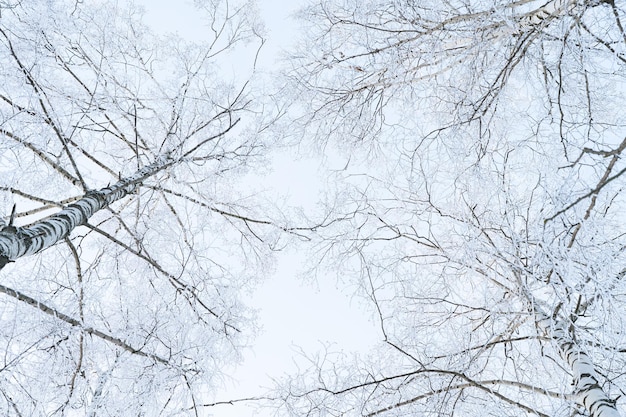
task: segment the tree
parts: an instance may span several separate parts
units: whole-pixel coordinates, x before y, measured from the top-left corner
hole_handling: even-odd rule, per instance
[[[218,1],[196,3],[207,19],[207,42],[197,44],[153,35],[140,23],[141,12],[132,6],[108,1],[0,1],[0,209],[6,218],[0,231],[0,343],[3,353],[0,368],[0,412],[4,415],[198,415],[225,366],[237,361],[240,350],[254,333],[250,314],[238,299],[238,294],[256,282],[270,262],[268,253],[277,243],[281,227],[272,222],[272,208],[236,190],[238,176],[261,160],[270,142],[256,133],[264,121],[240,123],[241,118],[260,119],[248,83],[236,80],[250,73],[253,63],[233,80],[222,79],[219,69],[234,47],[262,44],[252,6]]]
[[[310,369],[284,382],[282,393],[287,414],[330,416],[472,415],[613,416],[624,414],[625,360],[624,320],[626,259],[624,177],[625,123],[621,109],[625,106],[626,3],[618,1],[529,0],[511,1],[343,1],[323,0],[302,11],[307,39],[292,57],[287,75],[296,94],[298,135],[344,155],[331,181],[337,186],[329,192],[329,206],[336,221],[320,231],[317,260],[338,270],[372,306],[384,342],[370,358],[351,359],[331,351],[314,359]]]

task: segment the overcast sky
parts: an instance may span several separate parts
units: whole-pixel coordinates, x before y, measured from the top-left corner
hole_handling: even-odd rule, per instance
[[[297,276],[304,261],[301,254],[288,253],[280,254],[277,272],[251,296],[250,304],[259,311],[259,324],[263,330],[252,349],[246,352],[244,362],[232,373],[232,381],[225,381],[225,388],[216,394],[215,401],[222,401],[264,394],[264,387],[272,386],[272,380],[296,369],[295,362],[303,362],[298,352],[301,350],[312,354],[326,345],[336,351],[366,351],[378,336],[375,325],[357,302],[341,292],[341,285],[335,283],[332,278],[325,282],[305,283]],[[271,69],[280,51],[299,36],[297,25],[289,16],[299,7],[305,4],[305,0],[258,0],[258,6],[267,29],[267,41],[263,49],[259,63],[263,69]],[[264,181],[284,193],[288,193],[295,204],[315,204],[319,189],[318,166],[315,160],[283,156],[276,159],[272,174]],[[146,10],[146,21],[158,31],[174,31],[184,38],[192,39],[202,35],[202,23],[188,1],[183,4],[166,0],[141,0]],[[222,417],[231,416],[244,417],[253,416],[262,417],[271,415],[270,410],[262,414],[243,405],[224,405],[207,410],[210,414]],[[237,64],[232,63],[236,71]]]

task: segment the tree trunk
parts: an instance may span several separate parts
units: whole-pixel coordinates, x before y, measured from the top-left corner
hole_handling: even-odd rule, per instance
[[[11,225],[4,227],[0,232],[0,270],[8,263],[10,263],[23,256],[35,254],[42,251],[68,236],[74,228],[85,223],[93,214],[102,209],[132,193],[138,188],[145,179],[170,166],[177,161],[166,155],[160,157],[153,163],[144,167],[133,174],[108,187],[87,192],[81,199],[67,206],[57,213],[51,216],[38,221],[30,226],[16,228]]]
[[[575,343],[562,321],[552,324],[552,321],[543,314],[538,314],[544,318],[537,322],[540,328],[555,341],[558,347],[560,356],[569,366],[573,377],[574,393],[577,403],[584,407],[590,417],[621,417],[615,405],[615,401],[609,398],[599,383],[596,374],[595,368],[591,359],[587,353]]]

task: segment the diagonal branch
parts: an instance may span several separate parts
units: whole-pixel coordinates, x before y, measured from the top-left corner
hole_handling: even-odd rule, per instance
[[[157,271],[166,277],[176,290],[183,294],[191,305],[193,305],[192,300],[202,307],[206,311],[211,315],[220,320],[223,324],[225,328],[229,328],[237,332],[241,332],[238,328],[230,324],[225,321],[199,297],[195,289],[182,281],[178,278],[164,269],[158,262],[148,255],[134,249],[103,230],[86,222],[85,226],[105,237],[125,250],[142,259],[152,266]]]
[[[144,352],[131,346],[122,340],[94,328],[85,326],[78,320],[71,317],[25,294],[8,287],[0,284],[0,292],[5,294],[29,305],[72,326],[80,329],[86,333],[104,340],[113,344],[133,354],[145,357],[166,365],[172,365],[169,361],[157,355]]]
[[[57,163],[50,158],[40,149],[28,141],[5,129],[0,128],[0,134],[9,138],[19,143],[31,151],[39,158],[55,170],[71,183],[79,188],[80,185],[80,181]]]
[[[38,253],[55,244],[69,235],[77,226],[85,224],[93,214],[132,193],[141,185],[144,180],[180,161],[166,155],[160,157],[153,163],[137,171],[132,175],[123,179],[108,187],[87,192],[81,199],[67,206],[57,213],[41,220],[28,227],[18,228],[5,228],[0,231],[0,270],[8,263],[12,262],[21,257]]]

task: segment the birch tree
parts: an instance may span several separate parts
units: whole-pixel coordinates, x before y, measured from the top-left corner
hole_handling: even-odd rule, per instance
[[[316,253],[320,272],[329,265],[368,302],[380,327],[381,345],[368,357],[352,358],[331,350],[311,357],[311,368],[284,382],[282,392],[285,414],[316,416],[494,415],[589,416],[624,416],[625,360],[624,320],[626,259],[624,186],[626,37],[624,22],[626,3],[619,1],[344,1],[322,0],[301,12],[307,38],[292,56],[287,75],[296,91],[294,125],[300,127],[296,134],[340,155],[329,188],[328,206],[339,221],[322,230]]]
[[[95,415],[200,415],[211,396],[210,388],[221,381],[223,369],[238,360],[241,347],[247,344],[254,331],[248,310],[239,301],[238,294],[252,285],[269,265],[269,252],[276,244],[281,227],[272,221],[272,209],[236,190],[238,177],[261,160],[269,143],[254,133],[257,111],[245,79],[252,73],[254,53],[231,81],[222,77],[222,65],[230,64],[229,51],[244,45],[255,51],[262,42],[252,6],[218,1],[196,3],[206,20],[206,40],[196,44],[174,37],[155,36],[141,23],[141,11],[123,2],[27,1],[0,1],[0,211],[4,218],[0,235],[0,413],[9,416]]]

